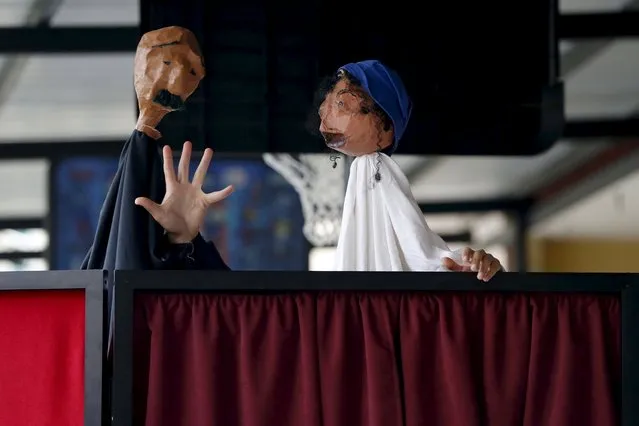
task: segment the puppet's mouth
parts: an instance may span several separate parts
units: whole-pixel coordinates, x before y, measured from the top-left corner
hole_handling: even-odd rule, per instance
[[[346,143],[347,139],[344,134],[338,133],[330,133],[322,132],[322,135],[325,141],[326,145],[330,148],[335,149],[343,147]]]
[[[184,102],[181,97],[174,94],[165,89],[159,91],[153,100],[156,103],[172,111],[178,111],[184,109]]]

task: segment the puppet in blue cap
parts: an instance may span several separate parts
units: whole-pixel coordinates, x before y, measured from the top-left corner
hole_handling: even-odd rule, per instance
[[[479,279],[488,280],[501,268],[500,262],[489,254],[468,248],[461,251],[451,251],[445,242],[429,228],[411,190],[408,180],[399,166],[389,157],[396,149],[406,130],[412,111],[412,102],[399,75],[378,60],[367,60],[347,64],[339,68],[326,87],[321,88],[318,116],[320,120],[319,129],[328,147],[354,158],[351,165],[344,203],[339,240],[337,245],[335,271],[409,271],[476,270]]]
[[[410,120],[412,104],[402,81],[398,74],[377,60],[367,60],[359,62],[350,63],[340,67],[334,78],[325,90],[326,94],[319,108],[319,115],[321,120],[320,129],[328,147],[351,156],[357,156],[380,152],[390,155],[396,150]]]

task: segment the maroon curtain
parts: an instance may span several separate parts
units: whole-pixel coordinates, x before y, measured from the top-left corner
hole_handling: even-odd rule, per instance
[[[273,426],[393,426],[397,425],[462,426],[591,426],[611,426],[619,423],[620,355],[620,301],[614,296],[542,294],[531,295],[330,292],[268,296],[195,294],[173,295],[143,295],[136,298],[134,384],[136,425],[159,426]]]

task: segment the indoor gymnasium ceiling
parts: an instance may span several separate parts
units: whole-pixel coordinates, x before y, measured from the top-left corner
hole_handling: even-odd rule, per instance
[[[0,56],[0,76],[11,65],[12,72],[0,84],[0,142],[82,141],[88,144],[99,144],[101,140],[125,139],[133,127],[136,114],[132,92],[132,53],[83,55],[51,54]],[[564,140],[547,152],[531,158],[446,157],[430,158],[413,158],[397,156],[398,161],[410,175],[415,194],[420,202],[461,201],[504,198],[521,198],[550,183],[573,168],[594,157],[615,142],[603,140],[592,141]],[[622,40],[607,42],[572,42],[562,44],[562,54],[569,66],[563,77],[566,85],[566,114],[569,119],[600,117],[625,117],[633,114],[639,103],[639,41]],[[0,215],[13,217],[17,214],[36,216],[46,214],[46,182],[47,164],[43,159],[23,162],[0,162],[0,180],[17,184],[0,186]],[[130,26],[139,23],[138,0],[62,0],[49,20],[52,26]],[[41,4],[41,0],[0,0],[0,26],[34,25],[40,19],[33,6]],[[563,12],[602,11],[626,8],[629,4],[617,0],[563,0],[560,5]],[[593,225],[585,218],[605,212],[610,204],[593,202],[583,204],[589,211],[566,216],[574,224],[572,233],[579,233],[579,226],[586,228]],[[544,228],[547,234],[562,228],[561,223]],[[636,207],[635,217],[639,216],[639,205],[627,203],[627,209]]]

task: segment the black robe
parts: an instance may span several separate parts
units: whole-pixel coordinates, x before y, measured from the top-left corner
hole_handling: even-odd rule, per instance
[[[143,196],[160,203],[165,193],[165,187],[160,148],[158,142],[135,129],[125,144],[121,154],[117,172],[112,182],[101,210],[93,242],[82,264],[81,269],[124,270],[181,269],[201,269],[228,270],[213,242],[205,242],[199,234],[190,244],[170,245],[162,228],[157,224],[146,210],[134,203],[135,198]]]

